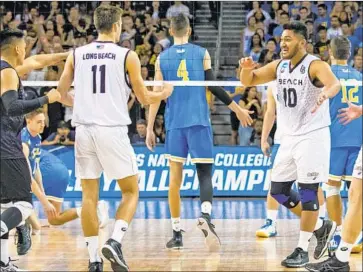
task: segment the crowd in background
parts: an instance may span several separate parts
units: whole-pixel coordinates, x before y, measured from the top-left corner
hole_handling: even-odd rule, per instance
[[[141,72],[144,80],[152,80],[154,75],[154,65],[159,54],[173,44],[173,39],[169,35],[170,18],[175,14],[184,13],[189,17],[192,28],[191,41],[197,40],[194,30],[198,1],[132,1],[114,2],[106,1],[98,2],[56,1],[48,2],[38,1],[30,2],[16,1],[14,2],[2,2],[0,8],[1,19],[0,29],[19,29],[26,33],[26,57],[36,54],[64,52],[91,42],[97,38],[97,32],[93,23],[93,12],[98,5],[111,4],[120,6],[124,11],[122,18],[123,30],[120,39],[120,45],[134,50],[139,56],[142,65]],[[308,37],[307,52],[313,54],[325,61],[329,62],[328,46],[331,39],[337,35],[346,35],[353,45],[349,62],[353,67],[362,72],[362,2],[323,1],[313,2],[308,1],[280,2],[256,1],[252,3],[246,18],[246,26],[243,31],[240,56],[250,56],[261,66],[279,58],[279,40],[282,33],[282,25],[293,20],[302,21],[308,27]],[[230,143],[244,145],[260,145],[263,117],[266,106],[266,93],[263,87],[242,88],[226,87],[232,98],[243,107],[254,111],[253,117],[255,121],[251,128],[242,128],[235,116],[231,113],[232,134]],[[45,144],[72,144],[74,139],[71,125],[72,109],[63,107],[59,102],[45,107],[47,126],[42,136]],[[146,133],[147,108],[140,104],[132,93],[128,103],[132,123],[129,127],[131,143],[144,144]],[[58,81],[64,68],[64,62],[57,65],[32,72],[21,79],[32,81]],[[155,122],[155,133],[158,143],[163,143],[165,139],[164,116],[165,104],[162,103]],[[26,87],[27,98],[46,94],[52,87]],[[217,29],[220,4],[216,0],[209,2],[212,16],[211,22]],[[207,99],[213,113],[215,113],[214,98],[207,91]],[[235,76],[228,80],[238,80],[238,67]]]

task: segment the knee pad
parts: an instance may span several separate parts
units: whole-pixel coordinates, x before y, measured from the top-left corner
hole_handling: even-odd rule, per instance
[[[295,191],[291,190],[292,184],[295,182],[293,181],[289,182],[271,182],[271,186],[270,193],[273,198],[279,203],[289,209],[291,209],[297,206],[300,201],[299,196]]]
[[[340,195],[340,185],[339,187],[330,185],[328,183],[324,183],[322,186],[322,188],[326,195],[326,198],[328,198],[335,195]]]
[[[320,184],[317,183],[313,184],[299,184],[299,192],[301,200],[302,206],[302,210],[305,211],[315,211],[319,210],[318,191],[319,185]]]
[[[11,207],[13,207],[13,203],[11,202],[7,202],[9,203],[1,203],[0,207],[1,205],[1,213],[2,213],[6,210]]]
[[[14,202],[13,207],[15,207],[21,212],[22,216],[22,221],[24,221],[30,216],[33,211],[33,206],[29,202],[23,201],[17,201],[19,202]]]

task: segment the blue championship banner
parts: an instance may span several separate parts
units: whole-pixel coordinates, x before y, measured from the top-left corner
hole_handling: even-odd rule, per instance
[[[216,146],[214,149],[214,165],[212,179],[215,196],[266,197],[269,188],[270,180],[270,176],[271,158],[265,157],[259,148],[255,147],[225,146]],[[167,160],[164,155],[164,146],[156,146],[155,152],[151,152],[144,146],[134,146],[139,170],[139,181],[140,197],[167,197],[168,193],[169,177],[169,165]],[[69,170],[70,175],[70,179],[65,198],[70,197],[81,197],[81,181],[75,177],[75,169],[74,147],[56,146],[44,147],[63,161]],[[196,170],[189,157],[184,166],[183,177],[183,181],[181,189],[181,195],[187,197],[199,196],[199,184]],[[100,183],[100,198],[120,197],[120,190],[115,180],[112,180],[107,177],[107,172],[101,176]],[[343,197],[347,193],[344,188]]]

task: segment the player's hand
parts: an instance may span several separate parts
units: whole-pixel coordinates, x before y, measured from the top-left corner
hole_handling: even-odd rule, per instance
[[[243,69],[255,69],[257,67],[257,63],[255,63],[251,57],[247,57],[249,58],[242,58],[239,62],[240,67]]]
[[[41,205],[43,206],[45,212],[47,215],[48,219],[51,218],[53,218],[57,216],[57,212],[54,206],[48,201],[47,201]]]
[[[154,151],[154,147],[156,146],[156,139],[155,134],[154,132],[150,130],[150,132],[148,129],[145,142],[147,147],[150,151]]]
[[[240,122],[243,127],[252,126],[250,125],[254,122],[253,121],[250,115],[254,113],[255,112],[244,109],[239,106],[238,107],[235,112],[236,115]]]
[[[57,133],[53,141],[55,144],[59,144],[60,142],[61,136],[58,134]]]
[[[339,112],[338,117],[340,122],[344,125],[348,124],[349,123],[355,119],[360,118],[358,117],[362,116],[362,106],[359,106],[354,104],[349,101],[348,102],[348,108],[339,109]]]
[[[315,113],[318,109],[323,103],[323,102],[329,98],[327,94],[323,91],[319,94],[319,95],[318,99],[316,103],[316,105],[312,111],[311,112],[311,113]]]
[[[169,97],[169,95],[170,97],[174,89],[174,86],[171,84],[167,83],[163,83],[163,91],[164,95],[163,100]]]
[[[57,90],[57,89],[52,88],[54,89],[52,89],[48,92],[46,96],[48,96],[49,102],[49,104],[59,101],[61,99],[61,95]]]
[[[267,141],[265,142],[261,142],[261,149],[264,155],[268,157],[270,157],[271,154],[270,145]]]

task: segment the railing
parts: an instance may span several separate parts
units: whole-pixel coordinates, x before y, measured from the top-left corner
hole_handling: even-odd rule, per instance
[[[221,40],[222,34],[223,16],[223,1],[221,1],[220,6],[220,14],[218,22],[218,33],[216,45],[215,55],[214,62],[214,67],[216,77],[219,73],[220,63],[220,56]]]

